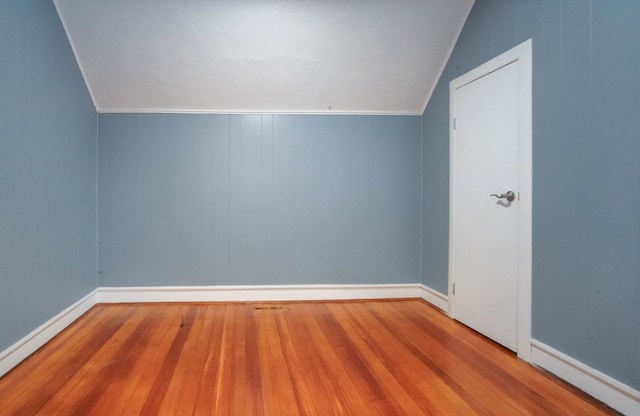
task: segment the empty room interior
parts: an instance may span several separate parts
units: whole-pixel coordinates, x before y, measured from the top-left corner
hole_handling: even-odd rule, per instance
[[[1,0],[0,5],[0,415],[210,414],[225,415],[640,414],[640,2],[633,0],[423,0],[419,1],[147,0]]]

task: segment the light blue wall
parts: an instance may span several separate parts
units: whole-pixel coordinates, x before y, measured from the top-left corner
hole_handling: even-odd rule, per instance
[[[448,81],[530,37],[534,39],[534,212],[533,337],[636,388],[640,387],[640,143],[638,139],[640,98],[640,1],[478,0],[423,117],[220,115],[101,115],[99,138],[100,286],[220,284],[357,283],[399,283],[420,281],[438,290],[446,292],[448,229]],[[45,0],[4,0],[0,2],[0,266],[0,352],[96,287],[96,115],[52,2]]]
[[[96,173],[96,139],[97,117],[64,31],[52,2],[44,0],[1,0],[0,5],[0,352],[88,293],[96,287]]]
[[[379,283],[419,282],[420,276],[420,116],[348,116],[100,114],[99,121],[99,260],[100,286]]]
[[[584,0],[527,0],[515,1],[477,0],[423,118],[424,178],[424,204],[423,283],[446,293],[448,231],[448,82],[524,40],[533,38],[533,337],[635,388],[640,388],[640,139],[640,2],[633,0],[588,1]]]

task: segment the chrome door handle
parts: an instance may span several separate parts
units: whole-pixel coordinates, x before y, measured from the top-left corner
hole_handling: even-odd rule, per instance
[[[509,202],[511,202],[515,200],[515,193],[512,191],[506,191],[508,192],[499,195],[497,194],[493,194],[489,195],[500,199],[505,199]]]

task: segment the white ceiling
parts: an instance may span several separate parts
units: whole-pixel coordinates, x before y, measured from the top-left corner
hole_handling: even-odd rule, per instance
[[[101,112],[192,112],[231,113],[264,112],[274,113],[421,114],[455,43],[472,5],[473,0],[193,0],[54,0],[97,109]]]

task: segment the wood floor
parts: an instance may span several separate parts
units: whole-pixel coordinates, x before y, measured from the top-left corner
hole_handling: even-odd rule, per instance
[[[476,415],[589,415],[612,414],[607,408],[569,386],[515,358],[513,354],[450,319],[421,300],[400,301],[190,304],[140,304],[98,305],[27,360],[0,379],[0,415],[220,415],[224,416],[275,415]]]

